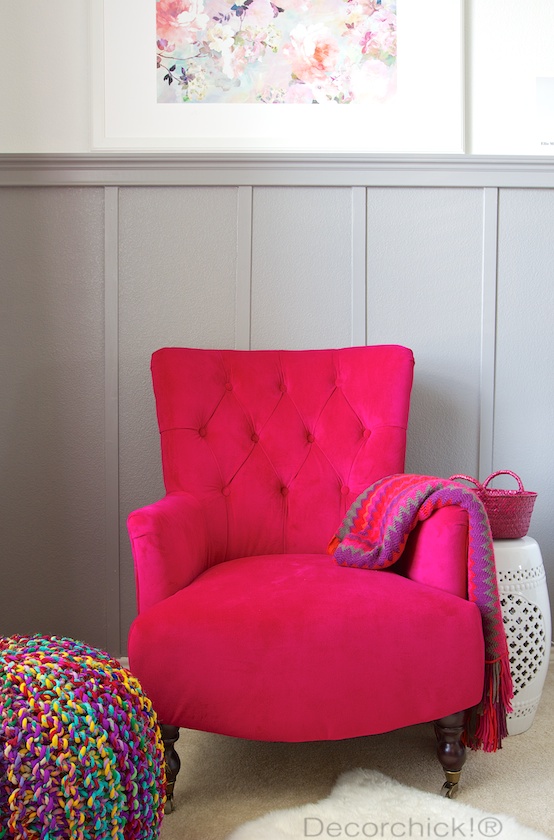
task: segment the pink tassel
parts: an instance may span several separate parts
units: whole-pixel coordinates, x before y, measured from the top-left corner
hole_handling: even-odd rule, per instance
[[[486,752],[493,752],[502,747],[502,740],[507,734],[507,713],[511,712],[513,692],[508,652],[504,656],[494,661],[485,663],[485,675],[483,696],[481,702],[473,709],[469,710],[466,726],[465,741],[468,746],[475,750],[482,748]]]

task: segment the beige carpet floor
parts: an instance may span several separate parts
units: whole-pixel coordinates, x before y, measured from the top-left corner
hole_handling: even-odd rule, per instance
[[[339,774],[345,770],[360,767],[376,769],[403,783],[424,791],[438,792],[444,778],[436,757],[434,733],[431,725],[419,725],[387,734],[344,741],[295,744],[253,742],[205,733],[181,730],[178,748],[182,763],[175,794],[176,810],[164,819],[160,840],[223,840],[232,829],[273,809],[288,808],[328,796]],[[554,664],[552,658],[547,679],[533,725],[527,732],[506,738],[501,751],[495,754],[469,752],[463,774],[459,800],[487,811],[512,815],[520,822],[554,837]]]

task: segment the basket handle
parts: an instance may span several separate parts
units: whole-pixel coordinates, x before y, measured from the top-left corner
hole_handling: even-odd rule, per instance
[[[451,475],[449,480],[464,480],[474,484],[478,490],[483,488],[483,485],[480,484],[478,480],[473,477],[467,475],[461,474]]]
[[[515,473],[509,470],[499,470],[489,475],[487,479],[483,483],[483,488],[486,488],[488,483],[497,476],[502,475],[509,475],[516,479],[518,483],[518,491],[510,491],[513,492],[517,492],[524,493],[524,487],[521,478]]]

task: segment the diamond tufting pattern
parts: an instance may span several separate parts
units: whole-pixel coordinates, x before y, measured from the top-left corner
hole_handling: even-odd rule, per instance
[[[393,345],[312,351],[223,351],[165,347],[152,356],[152,372],[161,440],[164,477],[167,493],[190,492],[197,500],[209,526],[211,564],[243,556],[295,552],[317,553],[325,551],[328,540],[357,495],[376,479],[403,470],[413,362],[412,352],[405,348]]]

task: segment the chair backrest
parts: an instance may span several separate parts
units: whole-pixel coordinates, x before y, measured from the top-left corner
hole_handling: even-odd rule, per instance
[[[167,492],[189,492],[201,501],[211,538],[212,562],[259,554],[323,552],[350,505],[363,490],[379,478],[404,470],[406,435],[414,362],[411,350],[394,344],[333,350],[251,351],[165,348],[153,353],[152,372],[162,450],[163,473]]]

